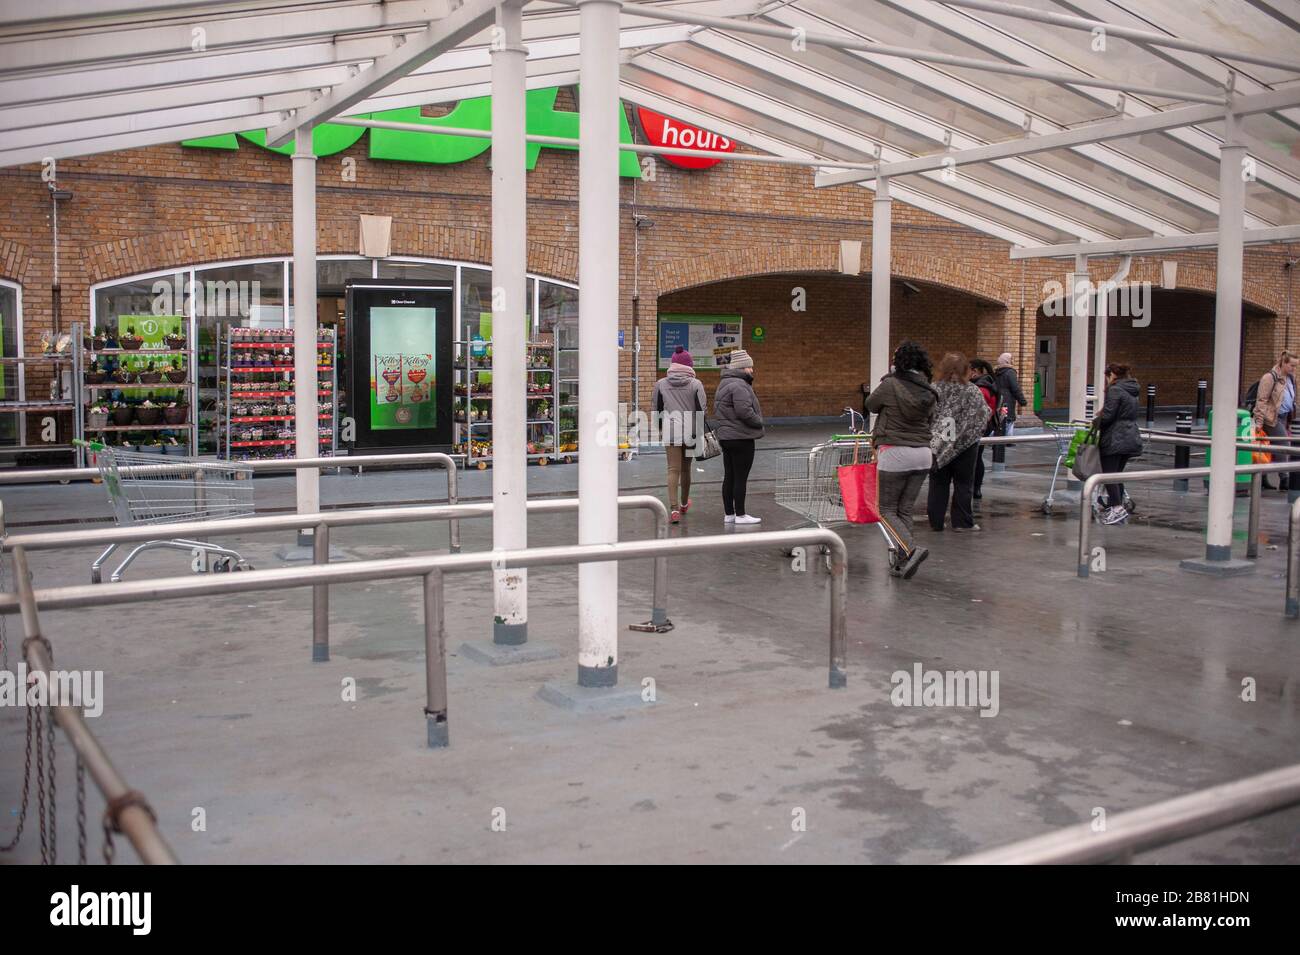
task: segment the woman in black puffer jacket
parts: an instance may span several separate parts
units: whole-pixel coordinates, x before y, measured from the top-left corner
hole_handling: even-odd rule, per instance
[[[1093,428],[1099,431],[1099,448],[1103,472],[1114,473],[1122,471],[1130,459],[1142,451],[1141,434],[1137,423],[1139,383],[1131,377],[1129,366],[1119,363],[1109,363],[1106,368],[1106,395],[1101,413],[1094,418]],[[1106,509],[1101,516],[1102,523],[1113,524],[1127,522],[1129,512],[1124,506],[1124,489],[1122,483],[1106,484]]]

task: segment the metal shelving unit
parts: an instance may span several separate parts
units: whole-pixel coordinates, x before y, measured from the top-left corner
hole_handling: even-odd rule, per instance
[[[295,402],[292,329],[258,329],[233,327],[218,336],[218,352],[221,359],[217,376],[222,396],[219,418],[219,455],[232,460],[271,457],[292,457],[297,438],[294,434]],[[331,454],[335,452],[338,427],[337,372],[337,342],[333,328],[321,327],[317,341],[318,421],[328,423],[319,428],[320,453]]]
[[[21,397],[10,400],[0,400],[0,413],[12,413],[18,415],[18,444],[0,446],[0,455],[31,453],[66,453],[72,456],[74,465],[82,463],[82,451],[73,441],[83,437],[81,416],[78,410],[81,405],[83,392],[82,361],[82,328],[76,324],[72,327],[69,350],[63,354],[0,357],[0,374],[4,366],[13,366],[17,372],[14,384]],[[26,417],[27,413],[44,414],[69,414],[68,431],[70,435],[68,441],[32,444],[26,444],[27,424]],[[53,382],[57,385],[58,398],[30,399],[26,396],[27,381],[25,368],[44,365],[53,369]],[[66,369],[72,373],[65,389],[61,374]]]
[[[492,341],[479,339],[474,341],[456,340],[453,367],[453,422],[455,451],[464,457],[465,465],[485,469],[492,460],[491,452],[476,451],[476,442],[485,441],[490,445],[493,423],[490,407],[480,407],[494,399],[491,390],[478,388],[480,375],[492,373],[491,361],[487,353]],[[528,415],[526,422],[528,444],[536,449],[527,453],[527,460],[545,466],[556,457],[558,418],[558,388],[555,343],[550,341],[527,343]],[[472,356],[472,345],[484,345],[485,355],[479,359]],[[537,375],[549,375],[549,385],[536,385]],[[545,414],[534,414],[542,405],[545,401]],[[474,417],[486,411],[486,417]]]
[[[97,383],[86,382],[84,370],[82,377],[83,435],[98,436],[110,445],[126,443],[108,441],[108,437],[132,433],[183,432],[187,438],[181,445],[184,454],[195,455],[198,448],[196,356],[191,337],[186,336],[186,346],[181,348],[139,349],[109,348],[84,350],[93,363],[101,359],[117,364],[117,369],[127,368],[124,359],[148,360],[152,362],[161,360],[174,365],[178,358],[184,362],[184,378],[180,381],[173,381],[161,372],[159,382],[144,382],[139,380],[140,375],[148,372],[130,371],[129,375],[136,380],[107,380]],[[187,410],[185,421],[177,423],[161,423],[97,424],[92,422],[90,409],[97,405],[97,400],[117,391],[124,399],[152,399],[156,392],[174,392],[182,399]],[[160,397],[160,405],[176,403]]]

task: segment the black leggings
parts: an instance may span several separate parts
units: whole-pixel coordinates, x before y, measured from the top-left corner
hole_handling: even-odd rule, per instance
[[[1112,455],[1101,454],[1102,471],[1106,473],[1113,473],[1123,471],[1127,463],[1133,455],[1127,454],[1116,454]],[[1106,484],[1108,506],[1119,506],[1123,503],[1124,487],[1122,483]]]
[[[724,473],[722,488],[724,511],[726,515],[746,515],[745,500],[748,478],[755,455],[755,439],[724,439],[720,441],[723,453]]]

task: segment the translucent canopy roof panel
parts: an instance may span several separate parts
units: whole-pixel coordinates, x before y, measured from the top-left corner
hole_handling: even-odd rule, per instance
[[[1246,228],[1300,223],[1300,6],[1289,0],[624,0],[619,41],[622,96],[728,135],[747,148],[798,160],[880,164],[900,199],[1017,245],[1181,234],[1217,229],[1219,162],[1227,101],[1251,105],[1240,126],[1256,172],[1247,189]],[[319,122],[337,116],[490,94],[492,0],[321,0],[291,5],[262,0],[62,0],[55,5],[9,4],[0,9],[0,165],[24,164],[245,130]],[[523,9],[530,86],[575,84],[580,66],[580,14],[572,0],[528,0]],[[874,188],[875,170],[835,178],[834,188]],[[174,24],[206,23],[206,46],[196,57],[190,32]],[[957,174],[945,177],[935,163],[949,155]],[[427,46],[430,54],[405,63],[412,44]],[[1035,138],[1064,136],[1070,141],[1044,149]],[[365,96],[346,98],[347,91],[363,83]],[[897,166],[922,156],[924,169]],[[997,143],[996,156],[970,154]]]

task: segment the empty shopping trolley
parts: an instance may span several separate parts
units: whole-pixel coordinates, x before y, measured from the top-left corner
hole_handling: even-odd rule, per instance
[[[92,458],[106,488],[117,525],[157,524],[162,535],[167,524],[191,521],[229,519],[253,515],[252,470],[246,466],[140,452],[134,452],[96,442],[78,442],[92,453]],[[190,552],[192,570],[197,573],[253,569],[249,563],[236,551],[209,542],[162,536],[136,545],[110,575],[110,581],[120,581],[127,567],[145,550],[164,548]],[[92,563],[91,582],[100,583],[102,568],[119,545],[113,543]]]

